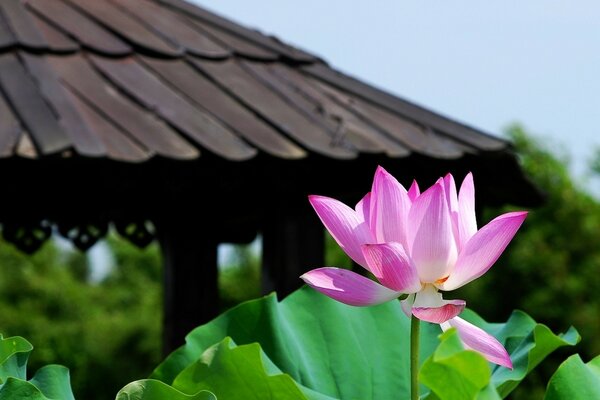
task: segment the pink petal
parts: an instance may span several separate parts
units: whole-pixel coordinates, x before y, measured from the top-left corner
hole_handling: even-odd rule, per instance
[[[413,180],[412,184],[408,191],[408,196],[411,202],[414,202],[416,199],[420,194],[420,190],[418,184],[416,180]]]
[[[464,300],[447,300],[443,306],[434,308],[424,307],[412,307],[412,313],[419,319],[424,321],[441,324],[458,315],[464,310],[466,303]]]
[[[458,204],[456,188],[455,182],[453,176],[449,173],[443,178],[444,191],[446,196],[446,200],[450,211],[453,212],[458,212]]]
[[[475,210],[475,193],[472,173],[468,173],[462,183],[458,196],[459,220],[458,218],[459,242],[459,249],[462,249],[466,243],[477,231],[477,226]]]
[[[454,240],[449,212],[446,202],[443,184],[439,181],[418,197],[412,205],[409,213],[408,242],[411,258],[417,269],[421,281],[425,283],[434,282],[447,276],[456,259],[457,253],[456,245]]]
[[[368,265],[369,269],[382,284],[391,289],[404,293],[415,293],[421,290],[421,284],[415,267],[413,266],[402,245],[398,243],[393,242],[382,244],[367,244],[362,246],[363,253]]]
[[[466,348],[474,350],[482,354],[488,361],[512,369],[513,367],[512,362],[509,355],[506,350],[498,340],[481,329],[458,317],[454,317],[441,325],[444,331],[452,327],[456,328],[460,337]]]
[[[378,243],[391,242],[396,242],[406,245],[406,226],[409,209],[411,204],[405,188],[391,175],[381,167],[379,166],[376,171],[371,192],[370,226]]]
[[[416,294],[415,299],[412,305],[412,314],[422,320],[434,323],[441,323],[460,314],[465,307],[466,303],[464,300],[444,300],[440,291],[432,285],[424,285],[421,291]]]
[[[447,280],[443,283],[437,286],[443,290],[453,290],[460,287],[484,274],[496,261],[505,249],[527,216],[527,212],[510,212],[502,215],[496,218],[479,230],[466,244],[459,254],[455,267]]]
[[[405,299],[400,301],[401,308],[404,314],[409,318],[411,318],[412,312],[412,306],[414,302],[415,298],[415,294],[411,294]]]
[[[354,210],[337,200],[328,197],[312,195],[308,199],[327,229],[346,254],[361,266],[367,268],[365,260],[360,245],[367,243],[373,243],[374,239],[367,225],[363,220],[362,215],[360,217]]]
[[[369,223],[370,219],[370,209],[371,193],[369,192],[356,204],[355,209],[358,217],[364,222]]]
[[[351,271],[337,268],[318,268],[302,275],[301,278],[310,286],[316,290],[338,301],[349,305],[358,306],[367,306],[380,304],[388,301],[397,298],[401,293],[389,289],[371,280]]]
[[[453,232],[457,249],[459,248],[459,217],[458,212],[459,208],[455,182],[453,177],[449,172],[443,179],[444,190],[446,197],[446,201],[449,209]]]

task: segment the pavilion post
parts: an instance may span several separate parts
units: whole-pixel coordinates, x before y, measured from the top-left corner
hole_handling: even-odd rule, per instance
[[[183,344],[185,336],[193,329],[217,316],[219,311],[218,279],[217,248],[218,244],[214,237],[210,237],[210,230],[204,230],[201,224],[194,224],[179,218],[173,221],[163,221],[157,225],[157,232],[163,256],[164,278],[163,352],[168,354]]]
[[[323,226],[307,202],[301,206],[272,210],[264,224],[262,233],[263,237],[263,294],[276,291],[280,300],[304,284],[299,276],[307,271],[324,265],[324,230]]]

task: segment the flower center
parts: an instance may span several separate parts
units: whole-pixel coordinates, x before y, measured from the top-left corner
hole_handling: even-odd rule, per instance
[[[440,293],[436,287],[430,284],[425,284],[422,290],[416,294],[415,300],[413,306],[413,307],[417,307],[434,308],[440,307],[445,303],[442,297],[442,293]]]
[[[443,278],[441,278],[435,281],[434,284],[439,285],[439,284],[443,284],[447,279],[448,281],[449,275]]]

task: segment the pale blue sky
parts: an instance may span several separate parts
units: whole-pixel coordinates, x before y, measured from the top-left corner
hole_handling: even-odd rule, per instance
[[[557,146],[564,146],[573,156],[576,173],[581,174],[594,146],[600,146],[600,129],[597,121],[600,115],[600,1],[509,0],[497,1],[427,1],[381,0],[364,1],[322,0],[286,1],[269,0],[202,0],[194,2],[220,14],[318,54],[335,67],[405,98],[499,136],[505,126],[514,121],[520,121],[531,131],[549,138]]]

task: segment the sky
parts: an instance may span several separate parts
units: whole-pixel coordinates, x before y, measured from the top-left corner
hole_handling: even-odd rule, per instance
[[[519,122],[531,132],[547,140],[550,146],[571,155],[573,172],[579,177],[583,175],[594,148],[600,147],[600,129],[596,120],[600,117],[600,1],[569,1],[537,0],[468,1],[464,0],[442,1],[374,0],[369,1],[339,0],[193,0],[197,4],[244,25],[258,29],[320,56],[334,67],[399,96],[500,137],[508,124]]]

